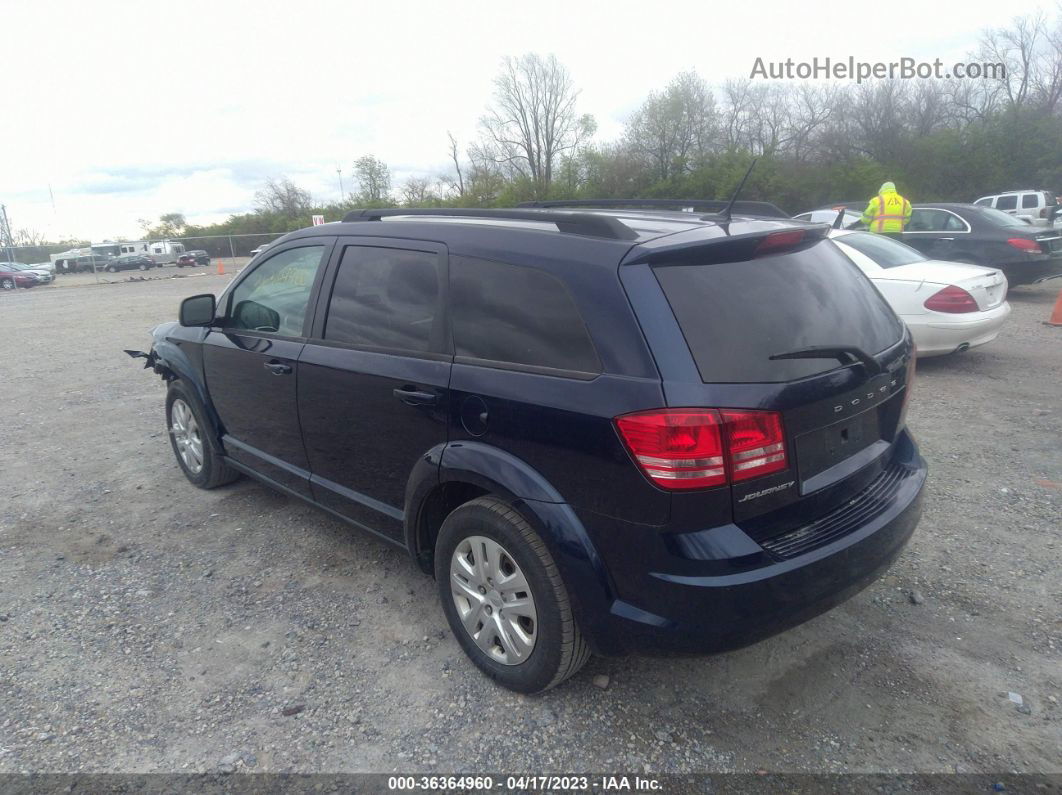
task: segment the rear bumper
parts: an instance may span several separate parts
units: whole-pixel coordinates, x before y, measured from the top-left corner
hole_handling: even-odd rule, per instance
[[[998,266],[1005,274],[1011,287],[1018,285],[1030,284],[1047,277],[1062,274],[1062,255],[1049,256],[1045,255],[1039,255],[1027,260],[1005,263]]]
[[[649,571],[635,598],[616,598],[605,616],[582,629],[596,652],[610,654],[653,650],[692,653],[711,653],[739,648],[801,623],[832,608],[874,582],[896,559],[920,520],[927,468],[905,431],[907,454],[899,464],[905,473],[894,493],[890,493],[887,507],[828,543],[785,560],[748,541],[762,551],[752,555],[741,549],[744,560],[757,560],[758,564],[740,571],[740,557],[731,558],[730,572],[703,575],[659,570]],[[625,596],[624,582],[616,582],[618,594]]]
[[[963,320],[961,315],[955,315],[950,318],[941,313],[901,317],[910,329],[916,343],[919,357],[935,356],[953,353],[962,346],[973,348],[993,341],[997,336],[1004,322],[1011,312],[1010,304],[1004,301],[1000,306],[985,312],[978,312],[975,320]]]

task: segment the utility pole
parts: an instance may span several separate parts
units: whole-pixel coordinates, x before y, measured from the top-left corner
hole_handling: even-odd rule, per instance
[[[12,262],[15,260],[14,253],[14,242],[7,214],[5,205],[0,205],[0,244],[4,246],[5,259]]]
[[[338,177],[339,182],[340,194],[340,198],[341,202],[346,200],[345,193],[343,184],[342,177],[341,167],[337,164],[336,172]]]

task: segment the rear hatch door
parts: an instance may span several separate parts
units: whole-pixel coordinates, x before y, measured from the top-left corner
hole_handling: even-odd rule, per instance
[[[785,471],[729,483],[734,521],[756,540],[780,535],[834,509],[866,489],[891,466],[893,448],[903,427],[906,389],[914,354],[907,330],[868,278],[832,244],[819,242],[736,261],[718,261],[708,250],[652,267],[694,358],[702,383],[664,383],[669,405],[779,411],[784,425],[788,466]],[[706,494],[677,494],[673,499],[674,516],[696,522],[697,504]],[[817,347],[853,349],[856,353],[825,353],[815,358],[777,358],[785,354]]]

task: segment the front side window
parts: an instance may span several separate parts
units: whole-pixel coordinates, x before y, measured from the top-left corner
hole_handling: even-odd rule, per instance
[[[551,274],[541,270],[471,257],[451,256],[451,301],[455,352],[456,356],[488,362],[592,374],[601,372],[601,366],[587,329],[572,297],[563,283]]]
[[[364,246],[349,246],[345,250],[335,281],[329,305],[324,335],[325,340],[363,346],[417,352],[426,352],[432,349],[432,334],[437,313],[439,294],[438,254],[427,252]]]
[[[979,206],[991,206],[992,202],[992,197],[986,197],[988,198],[983,198],[976,201],[975,204]]]
[[[302,336],[305,316],[314,280],[324,252],[324,246],[316,245],[291,249],[278,253],[257,267],[234,288],[230,301],[230,310],[226,325],[227,329],[248,330],[294,337]]]

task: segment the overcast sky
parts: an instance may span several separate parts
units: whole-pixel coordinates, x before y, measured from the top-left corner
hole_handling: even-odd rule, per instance
[[[680,71],[694,69],[712,83],[748,75],[755,58],[810,60],[813,56],[888,61],[906,55],[921,59],[961,60],[975,46],[982,28],[1007,25],[1013,17],[1042,9],[1053,16],[1059,5],[1049,0],[891,0],[883,6],[847,3],[737,2],[492,2],[225,2],[221,0],[167,2],[4,0],[4,133],[0,150],[0,203],[6,204],[12,227],[34,227],[52,238],[137,236],[137,220],[176,210],[198,223],[253,209],[254,193],[267,177],[289,176],[323,202],[339,198],[338,165],[343,169],[344,187],[351,190],[351,165],[358,156],[371,153],[390,165],[396,186],[411,173],[434,175],[447,168],[447,129],[464,143],[474,136],[502,57],[532,51],[557,54],[581,90],[579,110],[596,116],[600,139],[616,138],[631,111]]]

